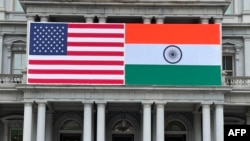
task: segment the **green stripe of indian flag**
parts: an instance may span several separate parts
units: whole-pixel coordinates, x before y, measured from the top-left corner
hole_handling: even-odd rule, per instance
[[[181,61],[176,64],[170,64],[166,62],[163,56],[163,50],[169,45],[163,44],[125,44],[125,81],[126,85],[189,85],[214,86],[221,85],[221,49],[219,45],[177,45],[182,51],[183,56]]]
[[[221,67],[219,66],[195,66],[189,65],[191,66],[173,65],[132,65],[126,64],[125,67],[125,84],[128,85],[189,85],[212,86],[221,85],[221,76],[220,71]]]
[[[181,49],[182,53],[182,59],[176,64],[174,65],[220,65],[221,61],[221,50],[220,45],[185,45],[181,44],[183,45],[175,45],[177,46]],[[164,49],[170,45],[162,44],[126,44],[125,47],[125,64],[147,64],[162,65],[166,65],[170,63],[166,62],[163,56]]]

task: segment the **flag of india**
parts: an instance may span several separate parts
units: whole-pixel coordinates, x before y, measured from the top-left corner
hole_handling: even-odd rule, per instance
[[[125,85],[204,85],[212,86],[221,85],[221,48],[220,29],[220,25],[214,24],[178,24],[125,24]]]

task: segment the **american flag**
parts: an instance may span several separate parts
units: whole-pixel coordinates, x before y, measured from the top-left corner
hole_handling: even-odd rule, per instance
[[[30,23],[30,36],[28,62],[28,76],[27,74],[28,84],[65,84],[88,85],[124,85],[124,38],[125,31],[124,24],[95,24],[73,23]]]

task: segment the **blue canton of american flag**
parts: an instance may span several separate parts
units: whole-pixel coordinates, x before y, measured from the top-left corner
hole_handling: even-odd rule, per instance
[[[30,39],[30,49],[29,51],[30,55],[66,55],[67,53],[67,24],[49,24],[40,23],[36,24],[31,24]]]

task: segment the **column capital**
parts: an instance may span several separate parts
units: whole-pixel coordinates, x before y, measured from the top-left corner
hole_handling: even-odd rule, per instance
[[[164,107],[167,103],[168,102],[160,101],[159,102],[155,102],[156,107]]]
[[[24,105],[31,106],[33,105],[33,101],[24,101],[24,103],[23,101]]]
[[[27,21],[30,21],[31,22],[35,20],[35,15],[26,15]]]
[[[94,101],[82,101],[82,104],[94,104]]]
[[[200,20],[201,24],[209,24],[209,21],[210,17],[206,16],[202,16],[204,17],[200,17]]]
[[[92,15],[85,15],[84,18],[85,16],[86,23],[93,23],[94,21],[94,17],[96,16]]]
[[[47,101],[45,100],[36,100],[35,103],[40,104],[47,104]]]
[[[48,22],[49,16],[47,15],[40,15],[40,21],[43,22]]]
[[[142,105],[152,105],[154,103],[150,101],[144,101],[143,100]]]
[[[106,23],[107,16],[103,15],[99,15],[98,17],[97,15],[99,22],[100,23]]]
[[[95,101],[96,104],[101,105],[106,105],[107,103],[107,101]]]
[[[156,16],[155,19],[156,19],[156,23],[159,24],[164,24],[164,22],[165,16]]]
[[[213,104],[213,102],[211,101],[205,101],[201,102],[201,105],[204,106],[209,106]]]
[[[142,17],[144,25],[145,24],[151,24],[151,22],[152,16],[146,15]]]
[[[214,17],[214,24],[221,24],[222,23],[223,17]]]

